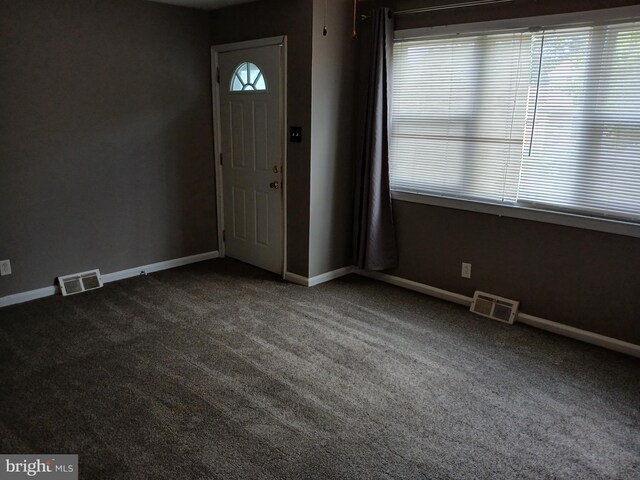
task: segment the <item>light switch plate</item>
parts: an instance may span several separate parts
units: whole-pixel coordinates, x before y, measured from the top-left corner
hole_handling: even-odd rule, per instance
[[[291,126],[290,129],[290,134],[289,141],[292,143],[301,143],[302,141],[302,128],[297,126]]]
[[[0,276],[10,275],[12,272],[11,267],[10,260],[1,260],[0,263]]]
[[[465,263],[463,262],[462,264],[461,275],[464,278],[471,278],[471,264],[469,263]]]

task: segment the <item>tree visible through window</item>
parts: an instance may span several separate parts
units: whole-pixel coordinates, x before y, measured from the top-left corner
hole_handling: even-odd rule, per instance
[[[237,67],[232,77],[230,89],[232,92],[243,91],[262,91],[266,90],[266,84],[265,79],[260,69],[255,64],[248,62],[244,62]]]

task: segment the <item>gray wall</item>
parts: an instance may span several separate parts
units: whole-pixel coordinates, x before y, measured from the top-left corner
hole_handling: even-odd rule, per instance
[[[521,310],[526,313],[634,343],[640,344],[640,239],[549,224],[405,202],[393,201],[400,251],[400,265],[391,274],[472,297],[475,289],[491,292],[521,301]],[[460,278],[462,261],[472,263],[472,279]]]
[[[354,128],[356,76],[357,42],[351,38],[352,24],[352,2],[348,0],[334,0],[329,3],[327,11],[327,36],[323,36],[325,0],[314,0],[312,83],[312,107],[310,236],[309,244],[310,258],[310,277],[352,264],[353,183],[354,179]]]
[[[526,313],[634,343],[640,344],[640,239],[554,225],[397,201],[393,201],[400,252],[400,266],[390,274],[470,296],[477,288],[522,301],[521,308]],[[480,8],[434,13],[428,15],[396,17],[396,29],[564,12],[633,4],[638,2],[622,1],[531,1]],[[425,5],[430,2],[388,1],[383,3],[397,10]],[[473,263],[472,280],[460,278],[461,261]],[[359,6],[364,11],[371,8],[370,2]]]
[[[308,276],[309,268],[310,150],[311,140],[311,73],[312,41],[311,37],[312,23],[312,0],[264,0],[213,11],[210,15],[210,38],[213,45],[284,35],[288,35],[288,105],[287,112],[289,125],[302,126],[302,143],[289,143],[287,152],[288,158],[287,174],[288,204],[287,221],[288,253],[288,271],[304,276]]]
[[[217,249],[216,240],[208,13],[140,1],[122,0],[32,0],[26,1],[0,0],[0,8],[0,232],[0,259],[11,258],[14,275],[0,278],[0,296],[52,285],[56,276],[96,267],[105,273]]]

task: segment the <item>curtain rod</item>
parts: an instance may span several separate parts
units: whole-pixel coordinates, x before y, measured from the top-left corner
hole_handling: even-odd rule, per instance
[[[419,8],[395,11],[392,13],[395,15],[399,15],[423,13],[434,11],[446,10],[469,7],[505,3],[510,3],[516,0],[469,0],[471,1],[457,3],[445,4]],[[359,16],[364,20],[369,17],[363,14]]]
[[[494,3],[508,3],[516,1],[514,0],[472,0],[468,2],[456,3],[449,3],[441,5],[434,5],[430,7],[414,8],[406,10],[399,10],[392,13],[395,15],[407,15],[413,13],[417,13],[434,12],[438,10],[453,10],[454,8],[475,7],[482,5],[490,5]],[[363,17],[367,17],[367,15],[360,15]]]
[[[490,5],[494,3],[507,3],[515,1],[513,0],[473,0],[469,2],[451,3],[440,5],[434,5],[430,7],[417,8],[413,8],[406,10],[399,10],[393,14],[396,15],[407,15],[413,13],[418,13],[433,12],[439,10],[451,10],[455,8],[474,7],[482,5]]]
[[[473,0],[471,1],[439,5],[427,7],[395,11],[393,15],[402,15],[407,14],[422,13],[441,10],[445,10],[468,7],[475,6],[513,2],[515,0]]]

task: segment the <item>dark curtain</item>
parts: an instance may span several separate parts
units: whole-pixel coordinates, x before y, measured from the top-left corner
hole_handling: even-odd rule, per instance
[[[369,50],[370,54],[364,111],[364,130],[362,134],[362,143],[358,153],[356,173],[354,241],[356,263],[358,267],[369,270],[382,270],[397,267],[398,257],[389,184],[389,95],[391,74],[390,70],[393,34],[393,20],[389,9],[374,9],[372,20]]]

